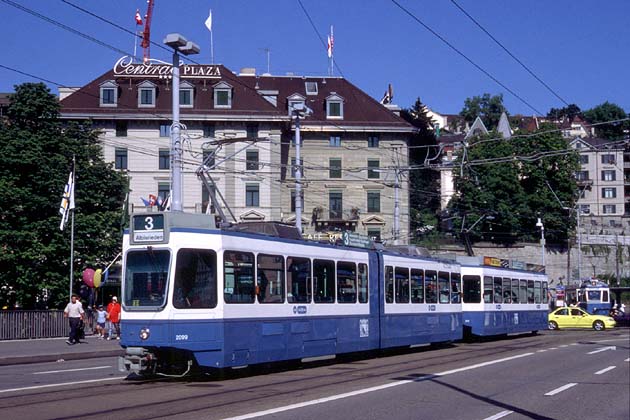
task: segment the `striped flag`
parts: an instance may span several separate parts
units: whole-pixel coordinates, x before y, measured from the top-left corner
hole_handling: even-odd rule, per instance
[[[68,218],[70,210],[75,209],[74,190],[74,175],[71,171],[67,183],[65,186],[63,195],[59,210],[59,212],[62,216],[60,224],[60,230],[64,231],[63,230]]]
[[[136,25],[142,25],[142,18],[140,14],[139,10],[138,8],[135,15],[135,19]]]
[[[331,32],[328,36],[327,51],[329,59],[330,57],[331,59],[333,55],[334,39],[333,30],[333,26],[331,24]]]

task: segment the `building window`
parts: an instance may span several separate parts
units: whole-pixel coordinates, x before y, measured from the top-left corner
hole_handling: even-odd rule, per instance
[[[208,123],[203,126],[203,137],[206,138],[215,138],[215,125],[211,123]]]
[[[296,160],[295,158],[291,158],[291,177],[294,178],[295,178],[296,174]],[[303,159],[300,159],[301,163],[300,165],[301,175],[303,176],[304,174]]]
[[[576,180],[579,181],[585,181],[589,180],[589,171],[577,171],[576,174]]]
[[[329,192],[329,219],[342,219],[343,215],[343,197],[341,192]]]
[[[602,198],[616,198],[616,188],[602,188]]]
[[[343,99],[337,95],[333,91],[333,94],[326,98],[326,114],[327,118],[332,119],[343,119]]]
[[[138,107],[155,107],[156,97],[156,86],[150,82],[146,81],[141,83],[138,87]]]
[[[601,155],[601,163],[604,164],[615,164],[615,155],[613,154],[603,154],[605,155]]]
[[[378,172],[379,168],[380,162],[378,159],[368,159],[368,179],[377,179],[380,177],[380,173]]]
[[[342,178],[342,160],[339,158],[333,158],[329,159],[329,178]]]
[[[341,147],[341,140],[340,136],[330,136],[329,145],[332,147]]]
[[[116,124],[116,137],[126,137],[127,135],[127,127],[128,125],[126,121],[117,121]]]
[[[296,191],[294,190],[292,191],[291,192],[291,212],[295,212],[296,210],[296,200],[295,202],[296,196]],[[304,197],[302,193],[301,202],[301,207],[304,212]]]
[[[215,161],[215,151],[213,150],[207,150],[207,149],[202,151],[203,164],[208,168],[210,169],[214,169]]]
[[[259,170],[259,151],[257,150],[247,150],[246,153],[246,169],[255,171]]]
[[[601,177],[603,181],[615,181],[616,179],[616,172],[613,170],[605,170],[601,171]]]
[[[606,214],[615,214],[616,212],[616,205],[604,205],[603,208],[603,213]]]
[[[367,209],[368,213],[378,213],[381,211],[380,208],[380,192],[378,191],[368,191],[367,194]]]
[[[160,149],[159,152],[159,169],[162,170],[166,170],[170,169],[170,150],[168,149]]]
[[[305,101],[303,100],[289,100],[288,105],[288,111],[290,116],[296,108],[299,109],[304,109],[305,107]]]
[[[368,228],[367,232],[367,236],[372,240],[376,242],[380,242],[381,240],[381,230],[378,228]]]
[[[180,89],[179,94],[180,92],[180,106],[183,107],[192,107],[193,105],[193,90],[191,89]]]
[[[171,135],[171,125],[169,124],[163,124],[161,125],[160,126],[160,137],[170,137]]]
[[[115,169],[125,170],[129,168],[127,166],[128,162],[128,150],[125,148],[116,148],[115,151]]]
[[[231,108],[232,104],[232,87],[224,82],[221,82],[214,87],[214,108]]]
[[[100,103],[99,103],[101,107],[117,107],[118,86],[115,82],[110,80],[111,81],[107,81],[100,85]]]
[[[318,93],[318,87],[317,82],[310,81],[306,81],[308,82],[305,82],[305,90],[307,95],[317,95]]]
[[[256,124],[248,124],[246,128],[247,132],[246,136],[251,139],[254,138],[252,139],[258,138],[258,125]]]
[[[379,137],[374,135],[375,136],[369,136],[368,139],[368,147],[371,148],[378,148],[379,146]]]
[[[590,212],[590,205],[580,205],[579,207],[581,215],[582,214],[589,214]]]
[[[589,162],[589,156],[584,154],[581,154],[580,157],[580,163],[583,164],[588,164]]]
[[[258,207],[259,205],[259,184],[246,184],[246,206],[249,207]]]
[[[158,201],[162,202],[163,203],[170,195],[170,184],[168,183],[158,183]]]

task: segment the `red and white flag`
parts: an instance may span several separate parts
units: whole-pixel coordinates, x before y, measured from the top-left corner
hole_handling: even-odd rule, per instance
[[[137,9],[135,16],[135,20],[137,25],[142,25],[142,18],[140,14],[139,9]]]
[[[328,57],[331,58],[332,58],[333,54],[334,40],[333,31],[333,27],[331,24],[331,32],[329,36],[328,37],[327,49]]]

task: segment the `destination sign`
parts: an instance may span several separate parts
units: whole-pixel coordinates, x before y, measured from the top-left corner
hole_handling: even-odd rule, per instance
[[[145,215],[137,215],[133,216],[133,237],[133,242],[159,242],[164,241],[164,214]]]
[[[160,60],[152,59],[141,63],[133,62],[133,57],[125,56],[119,59],[115,64],[113,68],[115,77],[129,77],[146,79],[151,78],[168,79],[172,78],[172,63],[165,62]],[[215,65],[189,65],[180,63],[180,78],[221,78],[220,66]]]

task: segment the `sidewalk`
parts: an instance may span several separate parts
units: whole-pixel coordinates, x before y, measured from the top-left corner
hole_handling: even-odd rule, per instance
[[[60,360],[72,360],[105,357],[120,356],[124,354],[124,350],[119,345],[120,341],[116,340],[100,340],[95,336],[87,336],[80,344],[72,345],[65,344],[68,337],[44,339],[22,340],[14,340],[0,341],[0,366],[34,363],[53,362]]]

